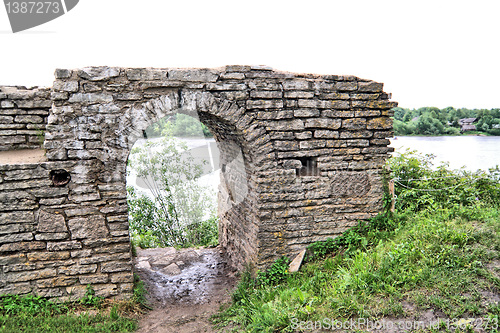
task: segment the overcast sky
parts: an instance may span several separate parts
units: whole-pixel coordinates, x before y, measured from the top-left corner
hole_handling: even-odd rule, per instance
[[[292,1],[269,0],[261,1],[117,0],[82,0],[75,8],[62,17],[24,32],[12,34],[5,9],[0,7],[0,85],[51,86],[55,68],[77,68],[96,65],[134,67],[218,67],[230,64],[265,64],[278,70],[326,74],[348,74],[385,83],[385,89],[400,106],[414,108],[425,106],[483,108],[500,108],[500,23],[500,0],[455,1],[437,0],[358,1],[354,0]]]

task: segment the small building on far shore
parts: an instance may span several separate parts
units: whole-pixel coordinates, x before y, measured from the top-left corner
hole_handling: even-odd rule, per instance
[[[477,118],[462,118],[464,119],[459,119],[458,123],[461,127],[461,132],[471,131],[475,131],[477,129],[475,125],[472,123],[476,122]]]

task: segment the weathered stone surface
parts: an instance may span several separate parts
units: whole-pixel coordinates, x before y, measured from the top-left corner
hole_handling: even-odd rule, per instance
[[[97,266],[96,264],[86,265],[75,264],[70,266],[64,267],[60,267],[58,270],[60,274],[71,275],[81,275],[91,273],[95,273],[97,270]]]
[[[108,236],[108,231],[105,224],[105,220],[103,216],[99,215],[89,215],[89,216],[78,218],[73,218],[68,220],[68,225],[73,239],[95,239],[104,238]]]
[[[90,93],[77,93],[70,96],[69,102],[78,103],[94,104],[99,103],[108,103],[113,101],[113,96],[111,95],[106,94]]]
[[[56,233],[62,233],[68,231],[65,223],[65,219],[63,215],[59,213],[50,213],[44,210],[40,210],[38,216],[38,222],[37,229],[39,232]]]
[[[176,263],[172,263],[166,267],[162,269],[161,270],[162,273],[168,275],[177,275],[181,273],[181,271],[179,267],[178,267]]]
[[[78,74],[81,78],[93,81],[99,81],[111,78],[116,77],[120,74],[120,69],[113,67],[87,67],[78,71]]]
[[[249,262],[262,269],[281,255],[294,256],[310,243],[339,235],[360,220],[373,216],[381,209],[382,187],[382,168],[390,150],[386,138],[392,136],[391,108],[396,105],[382,89],[382,84],[349,76],[282,73],[265,66],[228,66],[222,69],[170,69],[91,67],[75,70],[56,70],[53,88],[0,87],[0,150],[40,147],[40,132],[45,130],[44,145],[48,162],[34,164],[0,165],[0,236],[1,292],[34,292],[63,300],[77,299],[85,294],[87,282],[93,284],[97,294],[105,296],[130,295],[133,288],[125,186],[127,159],[133,144],[153,122],[181,111],[197,117],[214,133],[220,150],[221,182],[219,197],[220,244],[227,252],[234,266],[240,267]],[[196,251],[174,251],[157,262],[140,261],[139,266],[174,274],[199,258]],[[70,174],[69,183],[54,181],[54,174]]]
[[[359,197],[363,196],[370,190],[371,186],[369,179],[368,174],[363,172],[338,172],[332,179],[331,184],[331,192],[332,196],[337,197]]]
[[[54,91],[55,90],[66,92],[77,92],[79,89],[79,85],[78,81],[55,81],[53,87]]]
[[[64,242],[51,242],[47,243],[47,250],[52,251],[62,251],[69,250],[80,249],[82,248],[82,244],[80,242],[76,241],[68,241]]]
[[[101,265],[101,272],[111,273],[115,272],[130,271],[131,269],[131,263],[129,262],[106,262]]]

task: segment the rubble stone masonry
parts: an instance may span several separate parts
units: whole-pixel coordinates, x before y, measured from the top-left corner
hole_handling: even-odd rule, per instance
[[[132,146],[148,126],[166,116],[180,112],[198,117],[213,133],[221,154],[221,177],[218,196],[220,240],[234,266],[241,268],[246,262],[262,269],[282,255],[293,256],[312,242],[337,236],[361,220],[375,216],[382,209],[383,187],[383,166],[390,150],[388,137],[392,136],[392,108],[396,105],[382,89],[383,84],[350,76],[281,73],[264,66],[228,66],[218,69],[171,69],[92,67],[74,70],[57,69],[53,87],[48,89],[15,87],[0,87],[0,150],[38,148],[43,130],[47,162],[0,165],[0,293],[34,293],[63,300],[74,299],[84,296],[86,284],[91,284],[99,295],[109,297],[130,297],[133,284],[126,196],[126,163]]]

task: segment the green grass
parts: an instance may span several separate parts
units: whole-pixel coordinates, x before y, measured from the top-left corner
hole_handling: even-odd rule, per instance
[[[86,295],[81,300],[71,303],[57,304],[43,297],[31,295],[22,296],[14,295],[6,295],[0,296],[0,333],[10,333],[21,332],[40,333],[45,332],[49,333],[66,332],[70,333],[79,332],[134,332],[137,328],[137,318],[143,311],[146,306],[144,296],[145,290],[141,281],[135,276],[135,286],[133,298],[127,301],[110,301],[94,295],[92,287],[88,286]]]
[[[260,273],[255,280],[247,271],[232,296],[232,303],[212,319],[218,327],[233,327],[235,331],[256,332],[291,332],[312,327],[300,326],[296,323],[320,323],[326,319],[343,321],[363,318],[371,320],[392,319],[417,320],[425,312],[431,310],[440,317],[452,320],[463,318],[481,318],[497,324],[500,313],[500,305],[492,300],[490,295],[500,295],[500,255],[500,203],[498,174],[472,174],[461,171],[450,171],[443,168],[430,169],[426,160],[419,157],[413,161],[408,154],[398,161],[397,175],[403,183],[409,179],[427,177],[427,181],[420,185],[414,184],[412,189],[398,188],[397,212],[393,214],[382,214],[367,223],[363,222],[335,239],[313,244],[308,249],[307,261],[299,272],[279,277],[279,283],[262,283],[261,275],[267,275],[267,281],[273,281],[268,272],[283,272],[274,265],[267,273]],[[443,193],[439,191],[419,193],[417,186],[444,188],[459,185]],[[458,179],[429,180],[434,177],[447,177],[455,174]]]

